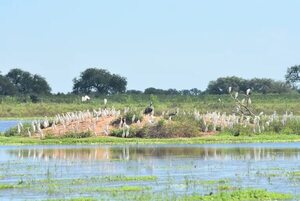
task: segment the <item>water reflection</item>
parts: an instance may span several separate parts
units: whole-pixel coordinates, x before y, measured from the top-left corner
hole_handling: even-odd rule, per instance
[[[112,146],[90,147],[83,147],[79,148],[69,147],[51,147],[19,148],[6,151],[10,155],[19,158],[27,158],[49,160],[70,160],[93,161],[97,160],[101,161],[106,160],[141,160],[158,159],[187,158],[193,158],[201,160],[253,160],[257,161],[264,160],[288,160],[300,160],[300,149],[296,148],[284,148],[256,147],[258,146],[250,147],[222,147],[184,146],[173,146]]]

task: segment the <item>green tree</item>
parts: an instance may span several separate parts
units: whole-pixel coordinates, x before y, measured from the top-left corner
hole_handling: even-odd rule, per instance
[[[249,81],[250,85],[250,87],[254,92],[266,94],[269,93],[285,93],[290,91],[291,90],[290,86],[283,82],[279,81],[275,81],[271,79],[261,78],[254,78]]]
[[[297,85],[300,81],[300,65],[294,65],[296,66],[289,67],[287,70],[287,72],[285,76],[286,80],[286,82],[295,88],[297,88]]]
[[[230,77],[223,77],[219,78],[215,81],[211,81],[208,86],[206,92],[210,94],[227,94],[228,92],[228,88],[231,87],[235,91],[245,91],[249,87],[249,83],[247,80],[237,77],[234,76]]]
[[[17,92],[17,90],[15,86],[11,83],[9,79],[2,75],[0,75],[0,95],[15,95]]]
[[[81,73],[79,78],[74,78],[73,81],[73,92],[79,94],[89,94],[94,92],[100,94],[105,94],[105,95],[109,94],[122,93],[126,91],[127,82],[126,78],[115,74],[112,75],[110,72],[104,69],[93,68],[89,68],[87,69]]]
[[[244,79],[236,77],[226,77],[224,78],[219,78],[215,81],[211,81],[209,84],[206,92],[210,94],[224,94],[228,93],[228,88],[232,86],[232,91],[239,92],[244,92],[248,89],[251,89],[253,92],[266,94],[269,93],[285,93],[291,91],[291,89],[290,85],[280,81],[276,81],[272,79],[262,78],[256,78],[249,80]]]
[[[154,95],[165,94],[165,91],[163,89],[159,89],[152,87],[148,87],[150,88],[147,88],[144,90],[144,94],[153,94]]]
[[[186,96],[191,95],[191,91],[187,89],[182,90],[180,91],[181,95],[182,95]]]
[[[127,90],[126,93],[129,94],[143,94],[143,92],[139,90],[130,89],[132,90]]]
[[[32,87],[32,92],[36,94],[49,94],[51,93],[51,89],[45,78],[42,77],[42,76],[35,74],[34,76],[33,74],[32,80],[32,84],[31,89]]]
[[[26,71],[24,71],[20,69],[11,69],[6,76],[10,81],[17,89],[19,93],[24,94],[49,94],[51,93],[51,89],[45,78],[42,77],[38,75],[34,75]]]
[[[165,91],[166,96],[167,95],[176,95],[180,94],[178,90],[174,89],[171,89],[171,88]]]
[[[127,82],[126,78],[119,76],[121,75],[113,74],[110,79],[109,82],[109,89],[111,94],[124,93],[125,93],[127,84]]]
[[[201,94],[202,93],[201,90],[200,90],[196,88],[192,88],[191,90],[190,88],[190,95],[197,96]]]

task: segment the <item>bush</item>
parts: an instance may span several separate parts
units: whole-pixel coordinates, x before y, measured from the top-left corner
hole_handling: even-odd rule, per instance
[[[31,102],[33,103],[37,103],[41,101],[39,97],[36,95],[30,95]]]
[[[247,136],[245,135],[249,136],[253,134],[254,134],[252,128],[248,126],[246,127],[245,127],[242,125],[234,125],[233,128],[229,129],[226,129],[226,131],[234,136],[238,136],[242,135],[243,136]]]
[[[67,133],[62,136],[65,138],[85,138],[92,137],[92,133],[89,131],[85,132],[75,133],[71,132],[73,133]]]
[[[161,119],[163,120],[159,120],[157,124],[153,125],[146,125],[140,128],[136,127],[134,127],[130,128],[130,136],[128,137],[149,138],[166,138],[191,137],[195,137],[200,135],[200,132],[197,124],[186,121],[178,121],[166,122],[168,121]],[[124,130],[120,129],[114,129],[111,134],[112,136],[121,137]]]
[[[23,123],[23,128],[22,128],[20,133],[18,133],[18,129],[17,126],[13,127],[8,130],[4,132],[4,134],[6,137],[15,136],[28,136],[28,129],[32,130],[31,129],[31,124],[29,123]]]
[[[274,132],[277,133],[281,133],[281,131],[282,131],[284,127],[282,123],[283,122],[277,121],[273,121],[270,125],[268,129],[268,131]]]
[[[282,129],[282,133],[287,134],[296,134],[300,135],[300,121],[296,119],[294,120],[292,120],[288,121],[284,128]]]

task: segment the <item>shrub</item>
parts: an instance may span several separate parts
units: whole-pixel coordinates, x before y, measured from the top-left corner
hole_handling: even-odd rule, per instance
[[[270,125],[268,129],[269,131],[277,133],[281,133],[281,131],[282,131],[284,127],[282,123],[283,122],[277,121],[273,121]]]
[[[149,138],[167,138],[186,137],[195,137],[200,135],[199,129],[197,124],[188,122],[189,121],[176,121],[168,122],[164,120],[159,120],[157,124],[153,125],[146,125],[140,128],[136,127],[132,127],[130,130],[130,136],[128,137]],[[112,136],[121,137],[124,130],[120,129],[114,129],[111,134]]]
[[[92,137],[92,133],[89,131],[85,131],[87,132],[73,133],[74,132],[67,133],[62,136],[65,138],[85,138]]]
[[[282,128],[282,133],[287,134],[298,134],[299,136],[300,132],[300,121],[297,119],[288,121],[287,122],[283,129]]]
[[[41,101],[39,97],[36,95],[30,95],[31,102],[33,103],[37,103]]]
[[[111,131],[110,136],[118,137],[122,137],[123,130],[121,129],[115,129]]]
[[[23,128],[22,128],[20,133],[18,133],[18,129],[17,126],[13,127],[8,130],[4,132],[4,134],[6,137],[15,136],[28,136],[28,129],[32,130],[31,129],[31,124],[29,123],[23,123]]]
[[[245,127],[242,125],[234,125],[233,128],[227,129],[226,130],[226,131],[234,136],[238,136],[243,135],[243,136],[247,135],[249,136],[253,134],[253,132],[252,128],[248,126],[246,127]]]

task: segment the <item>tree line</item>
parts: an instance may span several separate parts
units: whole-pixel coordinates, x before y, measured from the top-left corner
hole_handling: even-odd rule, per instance
[[[51,88],[44,77],[41,76],[36,74],[32,74],[26,71],[24,71],[20,69],[12,69],[5,75],[1,75],[0,73],[0,95],[9,95],[11,96],[21,94],[36,94],[49,95],[51,92]]]
[[[94,68],[89,68],[84,71],[77,77],[73,79],[73,94],[87,94],[106,95],[123,93],[132,94],[143,94],[166,95],[188,95],[195,96],[203,94],[226,94],[229,87],[236,91],[245,91],[250,88],[253,92],[265,94],[270,93],[287,93],[298,90],[300,92],[299,84],[300,82],[300,65],[294,65],[296,66],[289,67],[285,76],[285,81],[276,81],[272,79],[263,78],[245,79],[236,76],[226,77],[222,77],[210,82],[206,90],[202,91],[196,88],[180,90],[174,89],[167,89],[167,90],[150,87],[143,91],[135,90],[127,90],[127,78],[117,74],[113,74],[106,69]],[[33,96],[44,95],[51,95],[51,88],[45,78],[39,75],[25,71],[15,68],[17,69],[12,69],[5,75],[0,74],[0,95],[10,96],[21,95],[29,95]]]

